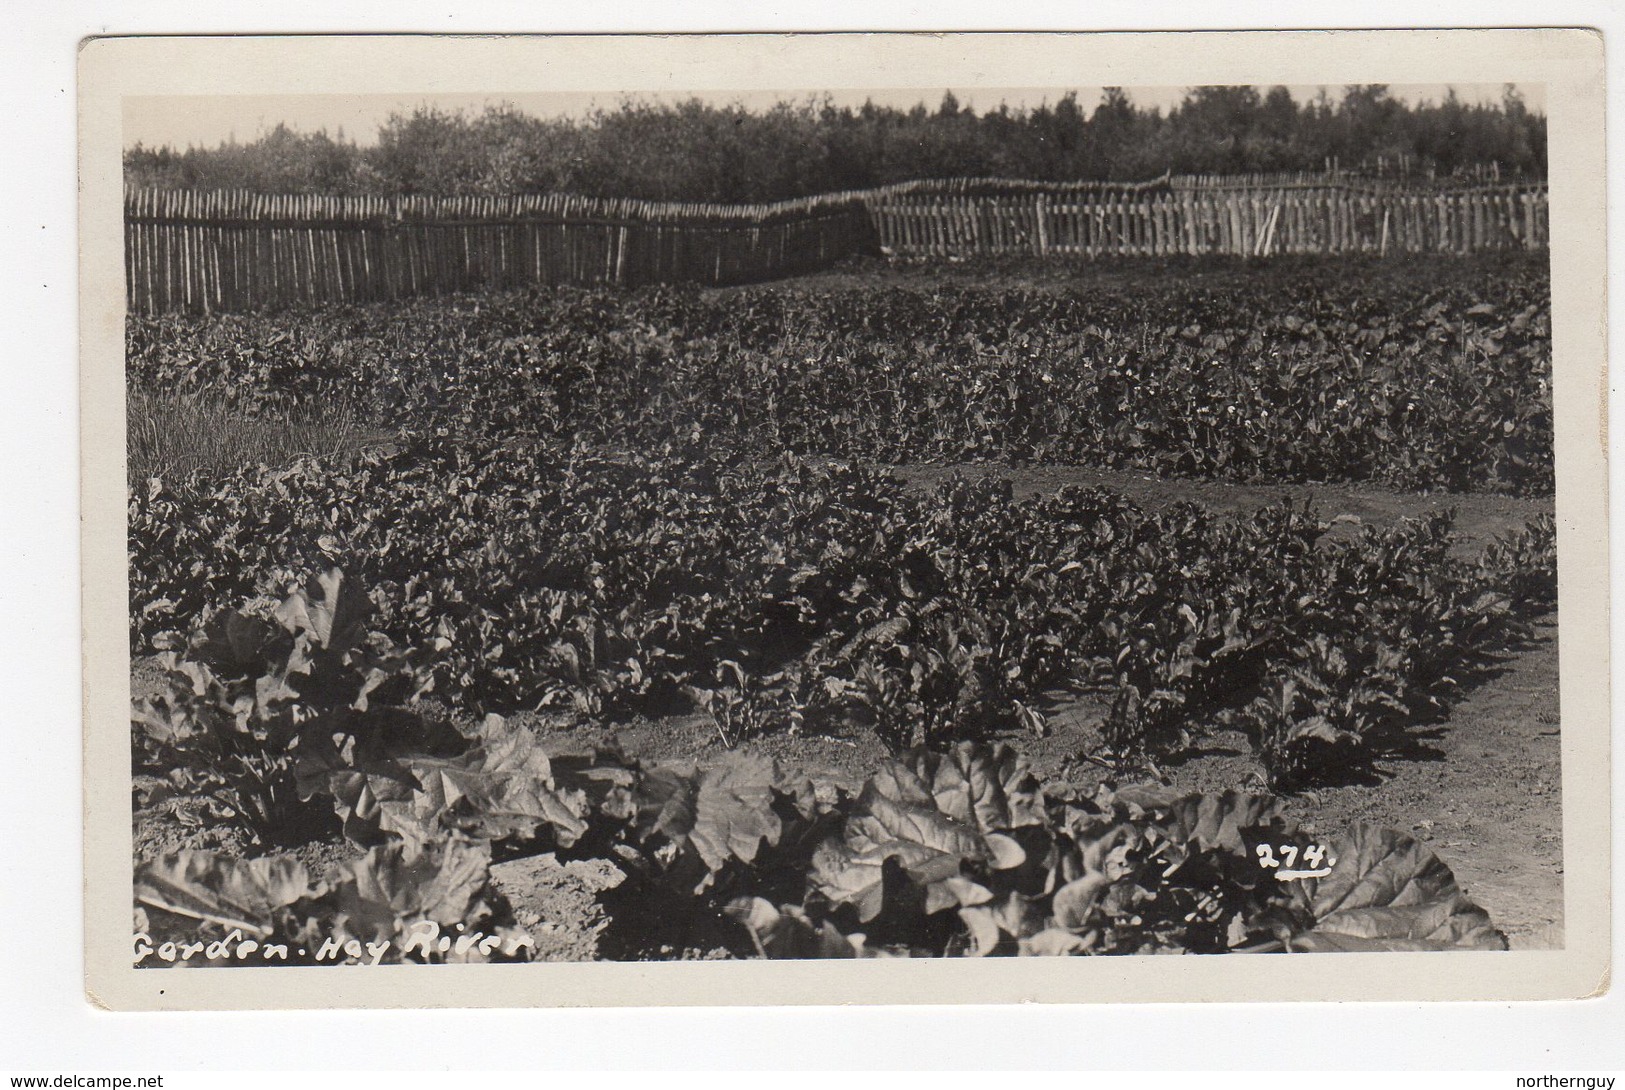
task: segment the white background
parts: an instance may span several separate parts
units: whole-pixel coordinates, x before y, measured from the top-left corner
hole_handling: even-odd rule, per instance
[[[1459,1068],[1558,1074],[1625,1067],[1625,999],[1549,1004],[1112,1006],[1017,1008],[920,1008],[232,1013],[115,1015],[91,1009],[82,991],[78,616],[74,50],[81,36],[113,32],[818,30],[823,29],[1135,29],[1399,26],[1598,26],[1608,33],[1625,28],[1616,7],[1599,3],[1343,3],[1296,7],[1229,0],[1222,2],[917,3],[829,0],[819,3],[693,3],[678,12],[661,3],[571,4],[394,1],[376,4],[294,0],[227,7],[172,0],[84,2],[15,8],[6,28],[0,181],[4,189],[4,392],[0,399],[0,483],[6,531],[0,535],[0,1037],[0,1073],[119,1071],[126,1074],[268,1068],[784,1067]],[[1620,130],[1620,66],[1610,55],[1610,133]]]

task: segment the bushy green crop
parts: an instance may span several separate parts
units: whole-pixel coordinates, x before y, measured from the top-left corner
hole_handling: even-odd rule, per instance
[[[1033,286],[907,280],[817,288],[782,285],[711,294],[669,288],[635,292],[568,290],[259,316],[131,318],[127,338],[128,372],[137,386],[168,392],[195,386],[242,411],[294,417],[328,401],[367,407],[360,426],[505,438],[580,439],[651,450],[672,441],[893,463],[987,461],[1146,469],[1168,476],[1255,481],[1379,482],[1406,489],[1551,494],[1552,486],[1550,297],[1547,274],[1531,256],[1452,264],[1284,263],[1261,270],[1226,266],[1213,273],[1127,274],[1121,286],[1100,275],[1072,287],[1063,279]]]
[[[1020,729],[1041,733],[1040,697],[1057,686],[1097,687],[1114,695],[1104,739],[1120,756],[1162,752],[1229,713],[1241,714],[1281,784],[1313,777],[1304,750],[1336,749],[1335,776],[1380,750],[1411,723],[1438,716],[1489,655],[1522,633],[1521,615],[1547,604],[1551,555],[1504,545],[1479,564],[1453,558],[1448,514],[1334,542],[1313,512],[1282,503],[1245,517],[1218,517],[1186,504],[1153,514],[1104,489],[1067,488],[1052,497],[1016,501],[1006,481],[951,478],[932,493],[915,492],[887,473],[844,464],[732,461],[687,450],[650,455],[430,440],[355,457],[346,468],[311,460],[173,488],[156,482],[130,499],[132,650],[175,642],[163,633],[256,598],[281,598],[309,572],[338,564],[369,588],[373,625],[397,647],[441,646],[426,675],[441,697],[474,713],[552,706],[595,717],[705,708],[729,745],[749,734],[834,719],[867,722],[894,749]]]

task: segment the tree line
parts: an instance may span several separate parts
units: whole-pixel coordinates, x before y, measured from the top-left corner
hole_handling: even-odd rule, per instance
[[[1457,177],[1491,167],[1503,177],[1544,178],[1546,166],[1546,118],[1530,109],[1510,85],[1496,103],[1466,103],[1451,92],[1442,101],[1411,104],[1395,98],[1384,85],[1364,85],[1298,102],[1285,87],[1194,87],[1168,111],[1137,107],[1121,88],[1107,88],[1091,110],[1069,92],[1053,104],[975,112],[947,92],[937,107],[837,106],[826,98],[782,103],[761,111],[691,99],[671,104],[631,100],[575,118],[539,118],[509,106],[463,113],[427,106],[391,115],[367,147],[339,135],[277,127],[247,143],[227,142],[213,148],[130,147],[123,156],[127,182],[166,188],[225,188],[277,193],[453,195],[558,192],[655,200],[734,202],[770,201],[920,178],[983,176],[1058,181],[1135,181],[1173,174],[1219,174],[1340,169],[1416,178]]]

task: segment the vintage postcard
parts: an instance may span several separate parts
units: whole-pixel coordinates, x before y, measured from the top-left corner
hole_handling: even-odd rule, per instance
[[[89,39],[80,53],[87,992],[109,1009],[1586,998],[1607,989],[1610,898],[1602,38],[1589,30]]]

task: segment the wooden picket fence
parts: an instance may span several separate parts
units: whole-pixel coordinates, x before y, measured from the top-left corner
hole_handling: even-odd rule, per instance
[[[127,299],[133,313],[228,312],[274,307],[386,300],[427,294],[510,289],[545,284],[746,283],[818,271],[856,253],[948,258],[984,255],[1111,255],[1467,252],[1548,245],[1547,193],[1543,184],[1446,190],[1364,186],[1344,178],[1240,179],[1231,187],[1166,175],[1143,183],[1049,183],[1004,179],[928,180],[762,205],[660,203],[557,195],[466,197],[334,197],[131,189],[125,196]]]
[[[1321,182],[1317,184],[1279,184],[1269,187],[1171,189],[1163,193],[1081,196],[1041,192],[991,197],[900,196],[869,203],[883,250],[900,256],[947,257],[1002,255],[1075,256],[1209,254],[1272,256],[1281,254],[1406,253],[1426,252],[1460,254],[1489,250],[1544,248],[1550,240],[1545,186],[1489,187],[1458,191],[1370,190]]]
[[[512,289],[541,284],[643,283],[689,281],[718,285],[764,280],[823,269],[843,257],[875,249],[872,221],[860,202],[830,202],[788,209],[772,206],[672,205],[551,195],[449,198],[396,198],[291,196],[228,192],[132,191],[125,197],[127,304],[138,313],[181,311],[227,312],[280,306],[356,302],[455,292]]]

